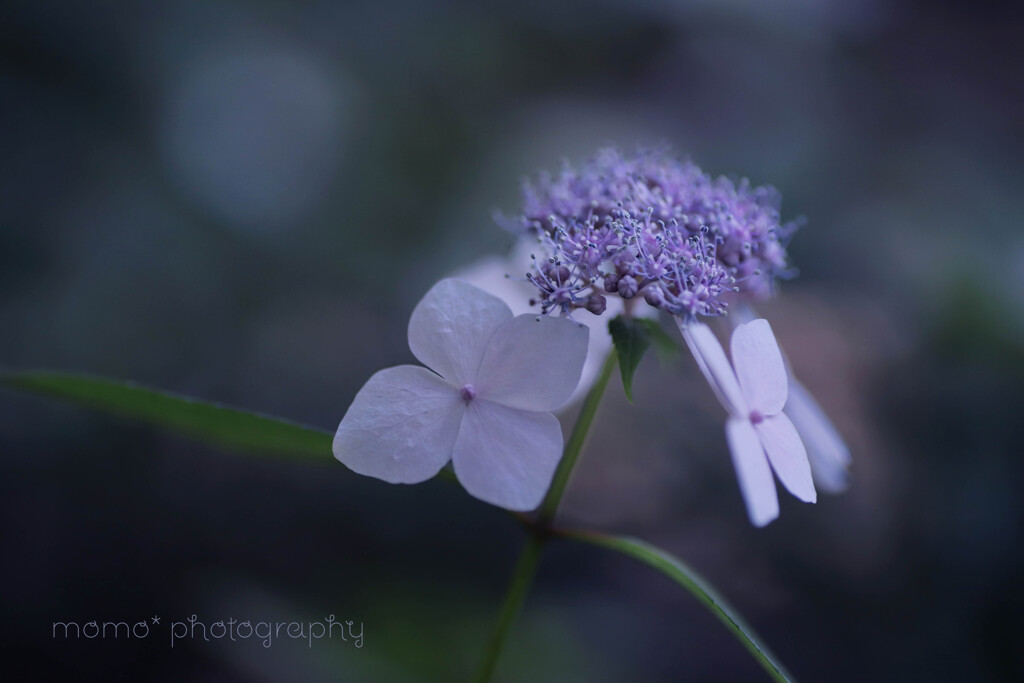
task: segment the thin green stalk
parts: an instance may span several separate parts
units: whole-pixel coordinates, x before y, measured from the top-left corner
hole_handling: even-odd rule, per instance
[[[554,518],[570,477],[595,417],[607,384],[615,369],[617,357],[613,350],[606,359],[598,377],[585,398],[578,417],[564,449],[563,456],[555,473],[549,490],[539,509],[538,524],[546,527]]]
[[[490,680],[497,665],[506,636],[519,612],[529,590],[546,541],[540,534],[531,532],[517,562],[494,630],[489,641],[475,680],[481,683],[485,683]]]
[[[732,635],[746,648],[777,683],[795,683],[794,679],[748,623],[738,613],[710,584],[707,580],[680,559],[662,549],[640,540],[625,536],[615,536],[598,532],[568,529],[551,529],[551,535],[584,542],[626,555],[655,569],[687,590],[729,629]]]
[[[475,679],[479,683],[487,683],[491,678],[498,662],[505,640],[512,624],[516,618],[528,593],[547,539],[546,531],[554,517],[575,464],[579,456],[608,382],[616,366],[616,354],[612,352],[605,361],[599,376],[585,398],[578,417],[564,449],[562,458],[555,472],[551,486],[539,510],[538,516],[514,569],[495,628],[489,641]]]

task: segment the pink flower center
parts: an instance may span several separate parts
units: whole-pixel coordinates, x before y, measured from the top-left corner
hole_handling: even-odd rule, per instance
[[[474,387],[470,384],[466,384],[461,388],[460,393],[461,397],[464,401],[468,403],[478,395]]]
[[[750,422],[756,425],[764,421],[765,417],[761,412],[755,409],[750,412],[749,417]]]

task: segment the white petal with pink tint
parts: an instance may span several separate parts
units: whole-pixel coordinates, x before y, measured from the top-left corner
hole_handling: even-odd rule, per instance
[[[677,319],[677,323],[690,350],[707,380],[728,412],[738,416],[746,414],[749,409],[734,372],[721,345],[708,326],[698,322],[684,323]]]
[[[550,485],[554,472],[561,457],[563,444],[560,423],[551,413],[518,410],[484,400],[473,400],[467,409],[452,455],[454,469],[459,480],[469,493],[484,501],[510,510],[525,511],[534,509],[539,505]]]
[[[812,474],[816,487],[830,493],[836,493],[846,489],[848,477],[847,469],[851,460],[848,448],[824,412],[803,385],[791,378],[789,395],[784,411],[792,421],[806,447]]]
[[[733,363],[740,386],[751,410],[757,410],[764,415],[774,415],[780,412],[785,404],[788,390],[788,380],[781,353],[770,326],[766,320],[759,319],[737,326],[733,332],[731,340],[731,350]]]
[[[793,424],[785,414],[780,413],[766,418],[754,426],[774,471],[787,489],[795,496],[805,502],[816,502],[816,495],[806,450]]]
[[[726,424],[726,436],[742,494],[746,504],[750,521],[756,526],[764,526],[776,518],[779,512],[778,500],[774,482],[761,442],[751,423],[747,420],[729,418]]]
[[[436,284],[424,297],[413,311],[408,328],[408,340],[410,348],[418,360],[458,387],[471,382],[477,373],[487,345],[497,330],[512,317],[511,311],[503,301],[467,283],[454,279],[445,279]]]
[[[356,396],[341,422],[333,442],[333,452],[337,459],[357,473],[381,479],[390,483],[418,483],[434,477],[451,457],[465,406],[457,390],[433,372],[417,366],[399,366],[380,371],[372,376]]]
[[[572,395],[579,381],[588,345],[588,327],[563,318],[527,314],[518,316],[504,324],[493,337],[484,354],[474,385],[481,398],[494,401],[510,407],[538,411],[550,411],[565,403]]]

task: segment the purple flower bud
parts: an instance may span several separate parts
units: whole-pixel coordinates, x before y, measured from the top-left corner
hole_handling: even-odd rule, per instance
[[[607,304],[607,300],[605,296],[598,294],[591,294],[587,301],[586,310],[595,315],[600,315],[605,312]]]
[[[544,264],[542,271],[550,280],[557,284],[563,284],[569,281],[570,276],[570,272],[569,268],[563,265],[558,265],[549,262]]]
[[[604,287],[607,292],[614,293],[618,290],[618,286],[620,277],[616,272],[605,276],[604,281]]]
[[[665,296],[660,286],[654,284],[644,288],[644,300],[651,306],[657,308],[662,308],[666,301]]]
[[[632,298],[637,294],[639,287],[635,278],[629,275],[621,277],[618,284],[618,293],[620,297],[627,300]]]

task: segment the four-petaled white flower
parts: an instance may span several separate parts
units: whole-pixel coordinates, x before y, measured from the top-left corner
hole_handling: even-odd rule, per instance
[[[759,319],[735,327],[731,341],[732,366],[723,348],[709,328],[700,322],[680,323],[679,327],[699,366],[730,416],[726,424],[727,441],[751,522],[757,526],[764,526],[778,516],[779,508],[772,470],[793,495],[806,502],[816,502],[816,494],[806,450],[792,422],[782,411],[789,391],[786,367],[768,321]]]
[[[392,483],[418,483],[434,477],[450,459],[459,482],[475,497],[506,509],[523,511],[537,508],[549,486],[564,446],[560,424],[550,411],[568,401],[578,383],[588,347],[588,328],[569,320],[536,315],[514,316],[508,306],[498,298],[458,279],[444,279],[433,287],[416,307],[409,322],[408,337],[411,351],[427,368],[405,365],[376,372],[357,395],[340,424],[332,445],[335,456],[353,471]]]
[[[833,493],[845,491],[848,483],[848,469],[851,464],[850,450],[825,412],[811,394],[795,376],[785,354],[783,353],[789,384],[788,398],[783,411],[793,423],[806,449],[814,483],[817,490]],[[738,305],[728,318],[734,326],[757,319],[757,315],[749,305]]]

